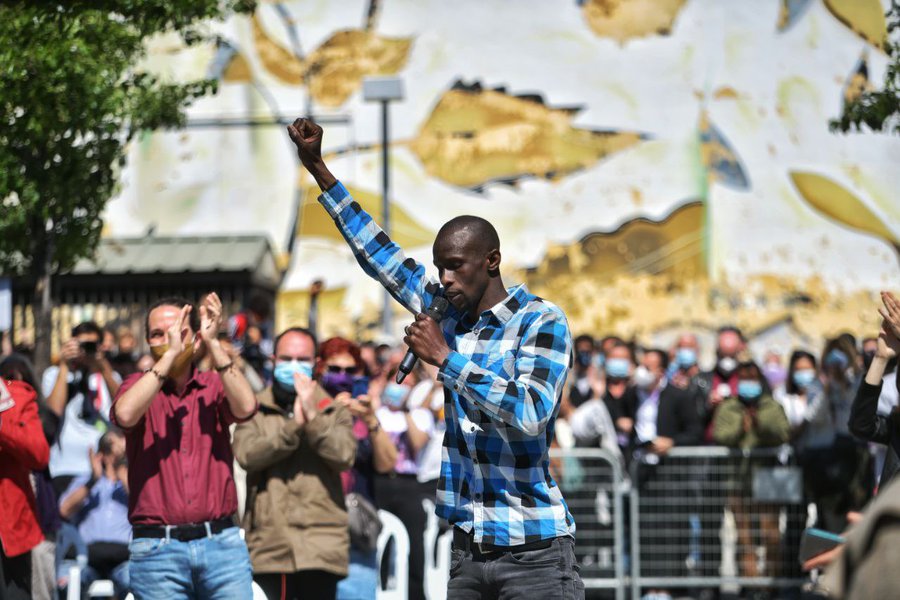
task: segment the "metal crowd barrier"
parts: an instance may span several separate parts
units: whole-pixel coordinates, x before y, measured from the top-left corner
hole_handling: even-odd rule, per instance
[[[790,448],[786,447],[743,451],[719,447],[693,447],[675,448],[662,458],[648,454],[635,456],[631,462],[630,523],[630,556],[632,597],[639,598],[642,590],[686,588],[717,588],[724,592],[735,592],[739,589],[800,587],[804,582],[797,558],[800,535],[806,523],[806,505],[803,498],[802,472],[795,465]]]
[[[563,450],[554,448],[551,452],[551,471],[563,494],[577,526],[575,551],[582,579],[587,589],[606,590],[618,600],[624,599],[627,582],[627,571],[625,547],[624,498],[628,490],[623,468],[618,457],[605,450],[592,448]]]

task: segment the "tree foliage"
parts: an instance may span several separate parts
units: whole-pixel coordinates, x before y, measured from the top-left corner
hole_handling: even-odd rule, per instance
[[[852,130],[861,131],[864,125],[874,131],[883,131],[900,134],[900,0],[892,0],[892,4],[886,15],[888,32],[884,47],[888,60],[884,82],[881,89],[863,91],[856,99],[846,103],[840,117],[829,122],[832,131],[848,132]]]
[[[116,193],[118,172],[125,159],[127,140],[142,131],[183,126],[185,108],[198,97],[215,89],[212,81],[169,82],[137,68],[146,53],[146,41],[155,35],[175,32],[189,45],[210,40],[209,21],[226,17],[230,12],[252,10],[252,2],[233,0],[84,0],[72,2],[6,3],[0,6],[0,271],[37,277],[69,269],[81,258],[90,255],[96,247],[102,227],[101,215],[107,201]]]

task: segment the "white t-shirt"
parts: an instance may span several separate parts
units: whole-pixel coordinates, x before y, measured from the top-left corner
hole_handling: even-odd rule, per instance
[[[382,427],[394,443],[398,451],[397,463],[395,469],[398,474],[414,475],[418,473],[422,452],[417,456],[413,456],[413,452],[406,435],[408,427],[404,411],[395,411],[383,406],[376,411],[376,415]],[[411,410],[410,414],[416,426],[422,431],[430,436],[434,436],[435,428],[433,414],[425,409],[417,408]]]
[[[86,396],[80,391],[74,394],[66,405],[57,442],[51,446],[49,466],[51,477],[67,475],[90,475],[91,471],[89,456],[89,449],[96,451],[98,441],[106,429],[112,402],[112,397],[101,373],[92,373],[87,376],[87,387],[92,396],[99,400],[99,415],[102,419],[102,423],[92,424],[87,422],[81,417]],[[50,366],[44,372],[42,379],[42,390],[45,397],[49,397],[58,378],[59,366]],[[69,371],[68,382],[70,386],[80,383],[84,373]],[[117,382],[121,382],[119,375],[114,372],[113,377]]]

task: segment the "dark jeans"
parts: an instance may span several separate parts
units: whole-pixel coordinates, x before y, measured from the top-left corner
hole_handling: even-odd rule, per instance
[[[254,580],[262,589],[269,600],[317,599],[326,600],[334,600],[336,596],[339,577],[334,574],[319,570],[305,570],[292,573],[282,574],[254,574]]]
[[[483,555],[453,548],[451,556],[450,576],[447,600],[515,600],[519,599],[538,600],[584,600],[585,590],[576,565],[573,539],[566,537],[554,539],[549,548],[519,552],[500,552]]]
[[[31,598],[31,551],[27,552],[15,557],[8,557],[0,546],[0,600],[27,600]]]

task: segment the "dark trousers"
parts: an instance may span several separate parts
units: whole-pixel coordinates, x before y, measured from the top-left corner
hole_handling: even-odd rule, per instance
[[[305,570],[292,573],[282,574],[255,574],[253,579],[262,589],[269,600],[304,600],[309,599],[320,600],[335,600],[337,591],[337,585],[340,577],[328,572],[317,570]]]
[[[15,557],[8,557],[0,546],[0,600],[29,600],[31,596],[31,551]]]
[[[585,590],[576,566],[573,539],[566,537],[554,539],[548,548],[518,552],[493,552],[485,554],[453,548],[451,556],[450,575],[447,600],[516,600],[520,599],[537,600],[584,600]]]
[[[410,545],[408,586],[409,585],[408,600],[424,600],[424,533],[427,521],[427,516],[422,505],[424,497],[422,489],[415,476],[396,475],[394,476],[378,476],[375,480],[375,497],[377,506],[397,516],[407,529]]]

